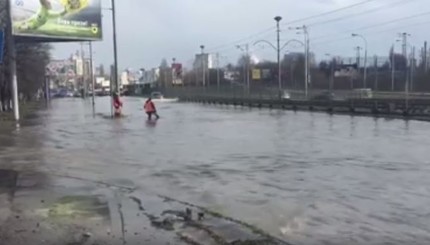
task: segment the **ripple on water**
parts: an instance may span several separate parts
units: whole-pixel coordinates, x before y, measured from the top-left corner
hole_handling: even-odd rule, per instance
[[[414,244],[419,245],[430,244],[430,212],[428,206],[430,202],[430,166],[427,153],[430,142],[430,132],[427,124],[409,122],[405,127],[405,122],[397,120],[385,121],[359,117],[329,116],[323,113],[285,112],[278,114],[269,111],[239,110],[208,107],[191,104],[171,104],[159,107],[163,116],[162,120],[149,127],[144,123],[144,116],[136,112],[134,108],[142,108],[142,101],[130,98],[124,99],[127,118],[117,120],[105,119],[100,115],[110,115],[109,98],[97,98],[97,111],[100,116],[92,117],[92,110],[79,100],[54,100],[51,109],[42,113],[41,117],[30,120],[29,127],[22,127],[19,132],[12,132],[0,124],[0,160],[3,164],[30,168],[64,170],[73,175],[94,178],[113,185],[151,189],[155,193],[159,193],[211,207],[252,223],[295,244],[378,244]]]

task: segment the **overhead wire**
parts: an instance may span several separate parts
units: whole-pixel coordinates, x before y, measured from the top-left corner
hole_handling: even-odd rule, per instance
[[[371,2],[378,1],[376,0],[366,0],[353,4],[349,5],[336,9],[322,13],[294,20],[292,20],[282,24],[282,26],[288,25],[305,21],[321,17],[335,13],[349,9],[354,8]],[[212,47],[207,50],[213,51],[220,50],[225,47],[233,45],[244,42],[251,39],[259,36],[268,32],[276,29],[276,27],[271,27],[258,32],[249,36],[230,42]]]
[[[248,40],[276,29],[276,27],[270,27],[256,33],[248,36],[244,38],[238,39],[234,41],[219,45],[213,47],[207,50],[211,51],[222,50],[222,48],[236,45],[237,44],[242,43]]]
[[[336,9],[318,14],[311,16],[298,19],[286,22],[287,23],[283,23],[284,26],[296,23],[303,22],[309,20],[314,19],[325,16],[343,11],[349,9],[353,8],[370,3],[371,2],[378,1],[376,0],[366,0],[353,4],[349,5]]]
[[[411,28],[427,24],[430,24],[430,21],[425,21],[423,22],[415,23],[402,26],[388,29],[374,31],[372,32],[365,32],[364,34],[367,36],[374,36],[387,33],[387,32],[399,30],[405,28]],[[329,40],[316,42],[311,45],[314,46],[318,46],[323,44],[336,43],[340,41],[348,40],[354,38],[351,36],[347,36],[349,37],[340,38]]]
[[[348,33],[349,34],[353,32],[361,31],[370,29],[395,23],[420,17],[425,16],[430,14],[430,11],[426,12],[425,12],[400,18],[380,23],[361,27],[344,31],[343,30],[341,34],[334,34],[336,33],[328,34],[312,38],[312,40],[325,39],[323,38],[336,36],[343,35],[344,33]]]
[[[409,4],[416,0],[402,0],[384,5],[368,10],[352,14],[350,14],[320,22],[316,22],[306,25],[312,27],[322,25],[339,21],[354,17],[365,15],[383,10],[387,10],[387,9],[396,7],[403,4]]]
[[[348,33],[348,35],[353,32],[366,30],[399,22],[428,15],[430,14],[430,11],[421,13],[392,20],[371,25],[359,27],[360,28],[351,29],[339,34],[330,34],[316,37],[311,40],[316,40],[323,39],[327,37],[339,36]],[[416,0],[402,0],[391,4],[387,6],[387,5],[380,6],[369,10],[342,16],[324,21],[311,24],[308,26],[316,26],[334,22],[339,21],[353,17],[361,16],[390,8],[409,3]],[[273,34],[266,34],[267,33],[276,29],[276,27],[271,27],[254,34],[238,40],[221,45],[216,46],[210,49],[211,51],[219,50],[217,51],[225,50],[223,51],[236,49],[235,45],[248,41],[249,43],[251,39],[256,39],[257,37],[262,38],[266,37]],[[330,11],[315,15],[286,22],[281,25],[283,26],[288,25],[309,20],[318,18],[336,13],[377,1],[378,0],[366,0]],[[324,43],[342,40],[350,39],[352,37],[347,37],[340,39],[321,41],[311,44],[314,45],[319,45]],[[381,31],[377,32],[381,34]],[[267,35],[262,36],[263,34]]]

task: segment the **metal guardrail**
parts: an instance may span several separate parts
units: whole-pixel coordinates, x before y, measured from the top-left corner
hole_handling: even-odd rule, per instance
[[[249,92],[242,87],[232,86],[226,87],[208,87],[204,88],[200,87],[179,87],[169,88],[165,91],[166,95],[177,96],[189,96],[202,95],[214,97],[231,98],[244,98],[267,99],[279,99],[281,96],[277,88],[263,87],[251,89]],[[430,100],[430,93],[418,92],[411,92],[407,93],[403,92],[388,92],[372,91],[370,96],[366,96],[355,90],[335,90],[333,92],[335,100],[364,99],[403,99],[414,100],[412,99]],[[294,90],[288,89],[280,92],[289,94],[290,99],[295,100],[304,100],[308,99],[310,100],[321,94],[329,92],[326,90],[310,90],[306,99],[304,90]]]

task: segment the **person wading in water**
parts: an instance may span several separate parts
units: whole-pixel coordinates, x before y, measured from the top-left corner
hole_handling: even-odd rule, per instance
[[[144,109],[148,116],[148,120],[151,120],[153,115],[158,119],[160,118],[158,114],[157,113],[155,105],[152,100],[151,98],[148,98],[144,105]]]
[[[115,111],[114,109],[114,113],[115,117],[120,117],[122,112],[121,111],[121,110],[123,106],[123,104],[121,100],[120,99],[119,95],[116,93],[114,93],[113,96],[113,104]]]

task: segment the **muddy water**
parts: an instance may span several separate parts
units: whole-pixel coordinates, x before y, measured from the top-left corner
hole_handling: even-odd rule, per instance
[[[48,110],[39,112],[37,117],[23,122],[18,130],[5,126],[0,127],[0,160],[2,168],[12,167],[19,170],[33,170],[46,174],[101,182],[124,187],[135,187],[140,191],[168,196],[207,207],[215,211],[252,223],[273,234],[295,244],[313,244],[317,242],[359,244],[381,244],[385,242],[395,244],[430,244],[430,162],[429,158],[430,132],[428,123],[319,114],[249,109],[191,104],[157,103],[161,118],[158,122],[148,123],[141,109],[144,100],[131,98],[125,100],[125,118],[113,120],[107,118],[110,112],[108,99],[98,98],[95,113],[91,108],[91,104],[78,99],[55,100]]]

